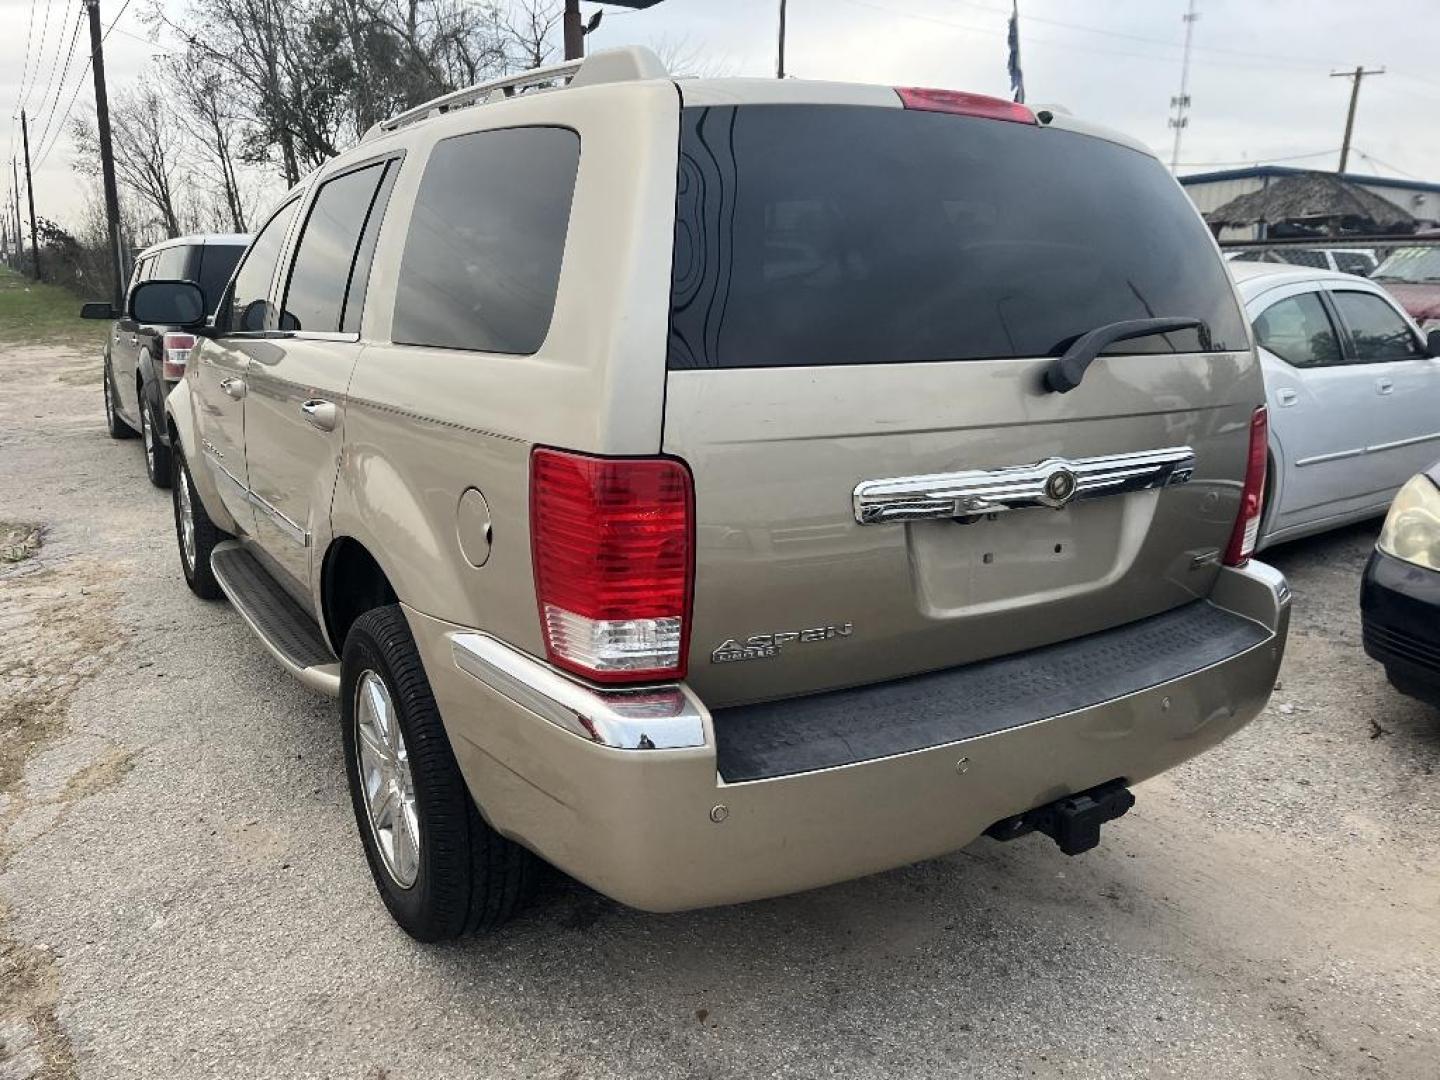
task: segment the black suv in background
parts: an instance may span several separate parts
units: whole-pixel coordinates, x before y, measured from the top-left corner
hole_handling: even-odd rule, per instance
[[[104,354],[104,396],[107,427],[112,438],[128,438],[139,432],[144,439],[147,475],[156,487],[170,486],[170,449],[165,424],[156,420],[163,415],[163,399],[182,374],[196,338],[177,327],[142,324],[104,302],[84,304],[80,315],[85,318],[114,320]],[[244,234],[196,234],[164,241],[147,248],[137,257],[128,290],[147,280],[188,280],[198,283],[204,296],[207,316],[212,315],[235,267],[250,238]]]

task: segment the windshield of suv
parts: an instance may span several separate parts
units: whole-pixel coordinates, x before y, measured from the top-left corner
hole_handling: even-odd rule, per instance
[[[1412,247],[1398,249],[1382,262],[1370,276],[1371,280],[1407,283],[1440,283],[1440,247]]]
[[[1226,271],[1203,222],[1179,186],[1156,159],[1106,140],[1039,126],[929,112],[854,106],[761,105],[683,109],[668,363],[674,368],[849,364],[1053,356],[1080,335],[1111,322],[1150,317],[1195,317],[1204,321],[1214,350],[1245,349],[1247,337]],[[1117,352],[1199,351],[1204,335],[1189,331],[1123,343]]]

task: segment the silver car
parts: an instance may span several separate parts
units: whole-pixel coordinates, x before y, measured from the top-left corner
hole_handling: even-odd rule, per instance
[[[1400,486],[1435,459],[1440,438],[1440,333],[1426,337],[1384,289],[1352,275],[1295,267],[1241,262],[1230,264],[1259,348],[1269,408],[1270,476],[1259,547],[1308,535],[1384,513]]]

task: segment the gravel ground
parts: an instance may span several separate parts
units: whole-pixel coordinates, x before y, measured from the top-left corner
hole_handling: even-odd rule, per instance
[[[632,912],[570,883],[552,882],[533,911],[498,935],[445,947],[418,946],[392,925],[370,884],[345,793],[334,705],[289,681],[226,605],[200,603],[183,587],[167,495],[145,482],[138,442],[114,443],[102,433],[98,365],[75,351],[11,347],[0,350],[0,549],[15,553],[0,565],[0,1079],[39,1077],[665,1077],[1436,1077],[1440,1070],[1440,714],[1394,694],[1360,650],[1356,590],[1375,527],[1354,528],[1270,552],[1297,594],[1281,687],[1262,718],[1213,753],[1137,790],[1139,804],[1090,855],[1070,861],[1040,837],[1002,846],[985,840],[947,858],[795,897],[671,917]]]

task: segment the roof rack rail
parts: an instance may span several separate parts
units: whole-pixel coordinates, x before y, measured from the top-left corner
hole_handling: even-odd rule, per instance
[[[374,125],[363,136],[361,142],[455,109],[509,98],[522,93],[576,86],[662,78],[667,78],[669,73],[664,64],[652,50],[640,46],[629,46],[597,52],[587,58],[537,68],[483,82],[442,95]]]

